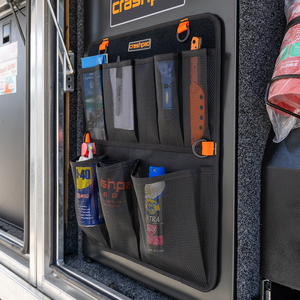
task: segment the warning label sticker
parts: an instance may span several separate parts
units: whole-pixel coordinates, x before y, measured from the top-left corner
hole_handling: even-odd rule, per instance
[[[13,76],[5,78],[0,78],[0,95],[4,95],[14,93],[16,93],[16,76]]]
[[[0,64],[0,78],[5,78],[18,75],[17,74],[17,59],[15,59],[1,63]]]

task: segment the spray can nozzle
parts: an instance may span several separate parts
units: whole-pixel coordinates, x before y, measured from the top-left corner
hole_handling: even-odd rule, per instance
[[[160,167],[150,166],[149,171],[149,177],[153,177],[163,175],[165,174],[165,169],[164,167]]]

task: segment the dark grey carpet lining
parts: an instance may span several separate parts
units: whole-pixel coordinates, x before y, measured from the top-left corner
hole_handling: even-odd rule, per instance
[[[238,110],[238,161],[237,170],[238,174],[237,197],[237,277],[236,292],[238,300],[249,300],[259,293],[260,269],[260,205],[261,183],[261,166],[265,148],[271,126],[265,109],[264,96],[266,86],[272,75],[276,59],[279,53],[285,25],[283,6],[283,0],[249,1],[239,1],[239,37]]]
[[[75,197],[75,189],[71,171],[70,167],[68,175],[69,184],[68,193],[68,218],[66,226],[66,234],[65,253],[77,253],[77,241],[78,237],[77,235],[78,229],[75,212],[75,205],[74,201]],[[77,92],[77,83],[75,79],[75,90],[73,93],[70,93],[69,104],[70,109],[69,113],[70,117],[69,124],[69,142],[69,159],[71,160],[77,156]],[[69,18],[70,25],[69,28],[70,44],[70,48],[73,52],[75,56],[75,68],[76,70],[77,56],[77,21],[78,17],[77,12],[77,1],[73,1],[70,3]],[[76,78],[77,71],[75,74],[75,78]]]
[[[174,299],[159,292],[150,290],[147,288],[141,285],[136,281],[106,266],[94,261],[90,263],[85,261],[82,252],[82,231],[79,227],[78,238],[78,254],[74,254],[65,256],[65,262],[66,264],[87,275],[107,286],[110,287],[128,297],[135,300],[172,300]]]
[[[66,264],[89,276],[107,286],[110,287],[128,297],[135,300],[172,300],[172,298],[160,293],[161,292],[152,291],[141,285],[134,280],[120,273],[97,262],[88,263],[84,261],[82,255],[69,255],[71,256],[66,256],[65,260]]]

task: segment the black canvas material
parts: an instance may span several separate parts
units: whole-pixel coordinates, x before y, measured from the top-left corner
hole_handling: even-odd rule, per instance
[[[138,247],[141,253],[142,262],[132,258],[121,250],[99,248],[100,253],[95,252],[95,246],[84,245],[84,254],[105,264],[105,259],[100,255],[105,251],[125,257],[129,263],[139,263],[147,273],[147,268],[165,276],[177,280],[187,286],[206,292],[212,290],[216,284],[218,273],[219,204],[219,157],[222,147],[220,140],[220,123],[221,27],[218,18],[210,13],[189,17],[191,34],[187,41],[182,43],[177,41],[176,32],[180,20],[116,37],[109,37],[108,54],[110,61],[115,61],[119,55],[124,61],[120,63],[111,63],[103,67],[103,72],[112,65],[127,64],[127,60],[133,60],[133,81],[134,95],[136,102],[134,107],[137,118],[135,133],[139,139],[129,139],[124,136],[111,139],[109,129],[107,141],[96,140],[97,154],[106,154],[111,159],[122,161],[140,161],[138,176],[133,176],[137,201],[133,208],[133,228],[140,228],[136,236],[141,238]],[[203,71],[200,82],[206,91],[206,124],[205,139],[214,142],[214,155],[204,158],[200,158],[194,155],[190,141],[189,106],[185,108],[190,81],[190,76],[187,63],[190,55],[198,55],[199,65]],[[148,236],[145,240],[146,224],[146,216],[142,213],[145,202],[145,184],[154,182],[148,176],[149,166],[164,166],[166,172],[165,179],[173,189],[167,191],[162,205],[164,224],[161,237],[170,239],[165,248],[169,255],[160,255],[159,251],[154,254],[148,252]],[[167,127],[169,119],[174,119],[173,115],[165,114],[161,124],[160,105],[163,99],[161,73],[157,68],[156,62],[174,61],[172,85],[172,92],[176,97],[176,130],[170,134]],[[143,88],[136,67],[140,67],[139,59],[149,60],[149,70],[155,70],[155,94],[147,95],[147,100],[140,99],[137,95]],[[157,120],[159,143],[142,141],[142,132],[149,130],[155,134],[155,123],[151,116],[155,110],[154,105],[147,109],[149,113],[146,118],[150,118],[153,122],[145,129],[146,124],[141,124],[139,117],[141,107],[145,108],[151,101],[156,100]],[[151,37],[152,44],[150,50],[128,52],[128,42],[137,41]],[[110,85],[108,74],[103,77],[105,115],[107,130],[112,119],[108,120],[105,85]],[[190,51],[192,36],[203,37],[202,49]],[[98,54],[98,47],[101,41],[97,41],[90,46],[89,55]],[[139,281],[139,273],[119,267],[123,271]],[[108,262],[108,266],[112,264],[118,269],[117,264]],[[197,150],[201,152],[201,144]],[[178,216],[178,212],[182,212],[182,216]],[[155,238],[159,242],[162,238]]]
[[[134,207],[136,204],[135,196],[132,189],[131,173],[136,161],[129,161],[120,162],[105,167],[105,158],[101,165],[97,167],[97,175],[100,194],[101,204],[108,231],[110,244],[111,249],[119,251],[137,259],[139,259],[138,241],[134,224]]]
[[[70,162],[75,188],[75,207],[77,222],[80,227],[93,242],[102,247],[108,247],[107,238],[107,231],[106,227],[105,222],[99,222],[95,221],[95,218],[103,219],[102,215],[102,211],[99,196],[99,190],[97,182],[97,177],[93,178],[96,174],[96,165],[101,158],[102,157],[96,157],[83,161],[78,162],[79,156]],[[85,189],[92,189],[91,194],[83,190],[80,181],[80,173],[88,170],[90,173],[91,182],[87,179],[88,183],[84,184]],[[84,206],[80,201],[84,201],[84,204],[88,203],[89,207]],[[89,219],[94,219],[90,221]],[[89,209],[90,211],[86,211]]]

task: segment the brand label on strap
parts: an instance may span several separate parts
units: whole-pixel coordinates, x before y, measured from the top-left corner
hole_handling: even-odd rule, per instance
[[[147,39],[138,41],[131,42],[129,43],[128,48],[128,52],[136,51],[147,50],[151,49],[151,39]]]
[[[110,26],[112,27],[116,26],[149,16],[159,13],[185,5],[186,0],[110,0]]]

